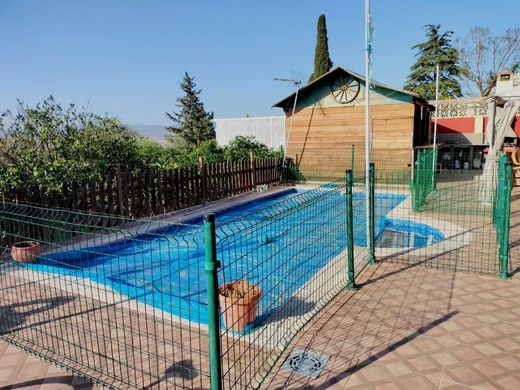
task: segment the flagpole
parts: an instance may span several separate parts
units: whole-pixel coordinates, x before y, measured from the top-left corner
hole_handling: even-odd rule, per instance
[[[435,152],[437,145],[437,136],[438,114],[438,110],[439,88],[439,62],[436,65],[436,71],[435,94],[435,118],[434,123],[433,146],[433,154],[432,181],[433,181],[432,185],[435,190],[436,184],[436,175],[437,157],[437,153]]]
[[[366,216],[366,236],[367,248],[370,241],[370,233],[369,229],[370,219],[370,200],[369,189],[370,181],[369,176],[370,160],[371,138],[370,113],[370,65],[371,43],[371,31],[370,8],[370,0],[365,0],[365,194]]]
[[[434,127],[433,144],[434,148],[436,147],[437,133],[437,128],[438,108],[439,87],[439,65],[437,62],[436,67],[436,75],[435,104],[435,114]]]

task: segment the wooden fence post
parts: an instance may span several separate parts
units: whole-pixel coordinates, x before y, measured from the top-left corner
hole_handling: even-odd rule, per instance
[[[207,187],[207,183],[206,166],[204,162],[203,156],[199,156],[199,173],[200,177],[201,195],[201,200],[202,204],[206,204],[207,200],[207,193],[206,195]]]
[[[256,162],[252,151],[250,151],[249,154],[250,167],[251,175],[251,190],[255,188],[256,186]]]
[[[120,163],[117,163],[116,166],[117,186],[118,195],[119,211],[120,215],[124,216],[126,211],[124,207],[124,203],[122,185],[122,180],[121,167]]]

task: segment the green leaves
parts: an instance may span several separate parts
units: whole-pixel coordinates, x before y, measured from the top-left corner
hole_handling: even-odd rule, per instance
[[[440,32],[441,25],[434,25],[430,24],[425,26],[427,40],[412,47],[412,49],[417,51],[417,61],[411,68],[406,84],[404,88],[418,94],[425,99],[430,100],[435,98],[435,89],[436,67],[439,63],[439,94],[441,99],[453,98],[462,96],[461,88],[459,83],[456,78],[462,73],[462,69],[458,63],[458,53],[456,49],[451,46],[452,31]]]
[[[199,97],[201,90],[196,90],[196,85],[193,78],[186,71],[181,87],[185,95],[177,99],[178,112],[166,113],[167,118],[174,122],[174,126],[166,127],[172,134],[180,136],[188,143],[193,146],[197,146],[206,141],[211,140],[216,138],[215,129],[213,123],[213,113],[206,112],[204,106]],[[175,142],[175,137],[169,137],[170,142]]]
[[[249,158],[249,155],[252,151],[254,158],[281,157],[284,155],[278,151],[274,151],[270,149],[265,145],[259,142],[253,136],[237,136],[226,147],[224,153],[226,160],[240,160]]]
[[[0,193],[18,193],[26,201],[41,199],[42,195],[50,197],[59,196],[75,182],[89,181],[104,178],[119,162],[128,171],[144,168],[169,168],[197,164],[201,156],[207,162],[214,162],[248,158],[251,151],[258,158],[273,156],[277,154],[251,137],[237,137],[226,147],[219,147],[214,138],[204,139],[207,135],[176,136],[170,146],[165,146],[151,140],[140,137],[121,123],[118,119],[77,110],[72,104],[66,108],[56,103],[52,96],[32,108],[19,101],[17,113],[6,111],[0,114]],[[210,120],[209,115],[203,121]]]
[[[116,119],[77,110],[72,104],[66,108],[56,103],[52,96],[33,107],[29,107],[19,100],[16,115],[7,111],[2,114],[0,125],[0,192],[23,191],[27,197],[42,192],[47,195],[61,192],[64,185],[73,181],[89,180],[105,176],[109,167],[117,163],[133,165],[138,164],[137,137]]]
[[[309,79],[309,83],[326,73],[332,68],[333,64],[330,58],[328,45],[328,41],[326,23],[326,18],[323,14],[319,16],[317,27],[317,41],[315,51],[314,70]]]
[[[205,162],[209,163],[227,161],[244,160],[249,158],[250,153],[253,153],[254,158],[283,157],[283,152],[270,149],[265,145],[261,143],[251,136],[237,136],[227,145],[223,147],[219,146],[215,140],[208,140],[203,142],[197,146],[189,149],[189,152],[183,155],[179,155],[178,160],[179,165],[186,165],[197,164],[201,156]]]

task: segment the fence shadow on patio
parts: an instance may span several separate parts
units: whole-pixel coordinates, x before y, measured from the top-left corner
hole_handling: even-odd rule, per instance
[[[344,386],[347,378],[371,364],[384,360],[387,355],[396,351],[404,356],[415,351],[421,351],[421,346],[432,354],[443,351],[444,345],[443,338],[448,331],[442,326],[460,314],[451,304],[453,283],[455,279],[455,273],[432,272],[422,267],[393,264],[385,262],[366,268],[360,276],[361,289],[354,294],[343,294],[314,321],[294,343],[294,348],[303,349],[316,355],[329,355],[331,351],[342,352],[331,357],[320,377],[316,379],[281,370],[274,373],[267,382],[267,388],[281,390],[293,389],[324,390],[341,382]],[[423,344],[425,339],[418,336],[429,336],[426,341],[432,344]]]

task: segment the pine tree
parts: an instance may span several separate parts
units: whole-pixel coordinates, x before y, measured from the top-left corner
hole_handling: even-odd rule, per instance
[[[197,90],[194,79],[186,71],[183,80],[184,81],[180,84],[185,96],[178,98],[176,106],[180,109],[179,112],[166,113],[167,118],[174,122],[175,126],[165,128],[172,133],[180,136],[189,144],[193,146],[200,145],[202,142],[216,138],[216,135],[213,120],[214,114],[205,111],[204,105],[201,101],[199,97],[201,90]],[[169,141],[175,143],[175,136],[169,136]]]
[[[317,26],[317,41],[315,50],[314,71],[310,77],[308,82],[312,81],[326,73],[332,68],[333,64],[329,56],[328,41],[326,23],[326,18],[323,14],[319,16]]]
[[[425,99],[430,100],[435,98],[435,89],[436,65],[439,64],[439,97],[443,99],[462,97],[461,87],[456,78],[461,74],[462,70],[458,63],[458,52],[451,44],[452,31],[440,32],[441,25],[430,24],[425,26],[427,40],[412,47],[412,49],[418,51],[416,63],[411,67],[407,82],[404,88],[418,94]]]

